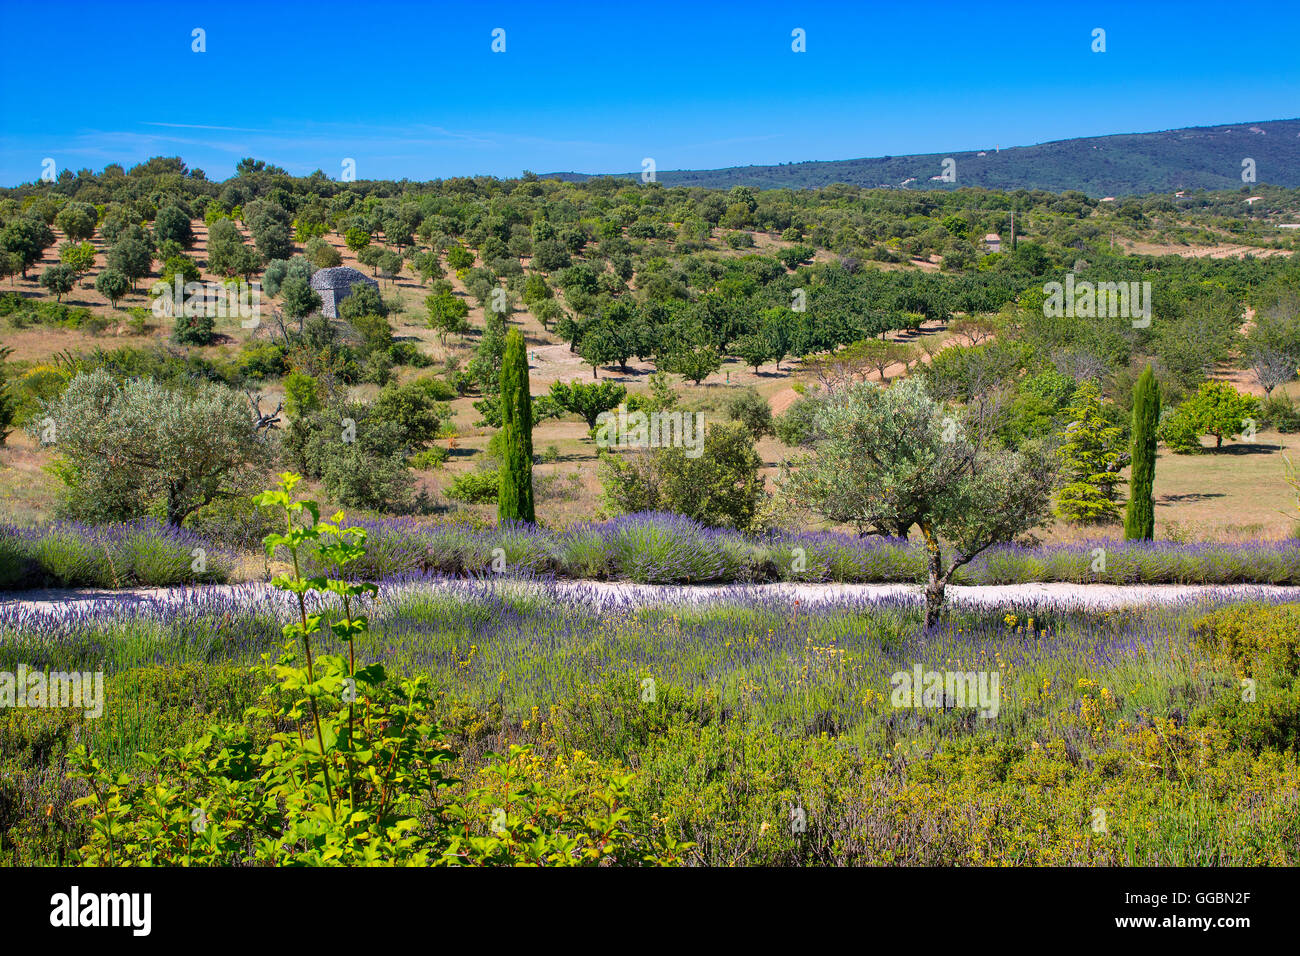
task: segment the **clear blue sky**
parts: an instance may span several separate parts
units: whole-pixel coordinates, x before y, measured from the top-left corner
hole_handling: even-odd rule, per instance
[[[1,0],[5,47],[0,63],[0,185],[35,180],[47,156],[61,169],[136,163],[154,155],[179,155],[213,179],[226,178],[243,155],[264,159],[302,175],[319,168],[338,179],[344,157],[356,159],[358,178],[428,178],[478,174],[516,176],[521,170],[634,171],[650,156],[661,170],[944,151],[1028,144],[1062,138],[1300,116],[1300,2],[1263,0],[1165,3],[891,2],[568,2],[564,3],[392,2],[37,2]],[[1107,53],[1091,53],[1092,29],[1106,29]],[[207,53],[191,53],[191,30],[205,29]],[[806,30],[807,53],[791,52],[792,29]],[[506,53],[493,54],[491,31],[506,30]]]

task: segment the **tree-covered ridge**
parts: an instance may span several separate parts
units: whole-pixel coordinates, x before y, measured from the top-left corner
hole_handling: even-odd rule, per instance
[[[1300,120],[1290,119],[1140,133],[1075,138],[1025,146],[999,148],[991,143],[978,149],[941,153],[693,170],[658,171],[657,178],[666,185],[722,188],[743,185],[764,189],[813,189],[839,183],[871,188],[948,189],[965,186],[998,189],[1078,190],[1092,197],[1121,196],[1158,192],[1235,189],[1242,184],[1243,159],[1255,159],[1257,182],[1292,187],[1300,186]],[[956,160],[956,179],[953,185],[938,179],[944,158]],[[554,173],[551,177],[579,181],[590,177],[576,173]],[[640,172],[621,174],[639,179]]]

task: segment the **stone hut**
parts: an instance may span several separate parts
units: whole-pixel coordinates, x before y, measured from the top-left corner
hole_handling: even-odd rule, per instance
[[[321,313],[330,318],[338,318],[338,306],[351,292],[353,287],[360,282],[368,283],[378,291],[380,286],[376,281],[353,268],[344,266],[339,266],[319,270],[312,274],[309,283],[311,288],[319,294],[322,300]]]

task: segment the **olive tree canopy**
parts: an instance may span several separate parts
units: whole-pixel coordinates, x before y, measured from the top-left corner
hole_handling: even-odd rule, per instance
[[[191,390],[172,390],[148,379],[119,382],[103,369],[75,375],[58,398],[45,404],[31,427],[63,453],[69,510],[79,517],[94,519],[134,517],[146,513],[152,501],[163,500],[169,524],[178,525],[193,511],[230,491],[239,477],[264,462],[267,449],[244,394],[213,383],[202,383]]]
[[[937,622],[946,587],[955,571],[981,552],[1041,524],[1046,519],[1053,476],[1044,456],[1034,449],[1011,450],[992,441],[989,423],[964,410],[950,410],[930,396],[919,379],[904,379],[887,388],[860,382],[818,398],[810,436],[813,452],[796,461],[783,477],[782,488],[792,502],[834,521],[853,525],[859,533],[906,537],[914,527],[922,536],[927,551],[926,626]],[[945,546],[952,548],[949,561],[942,559]]]

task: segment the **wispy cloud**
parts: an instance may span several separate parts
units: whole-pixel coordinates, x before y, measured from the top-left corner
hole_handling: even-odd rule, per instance
[[[271,133],[271,130],[225,126],[144,121],[141,124],[147,126],[182,129],[190,129],[245,132],[264,133]]]

